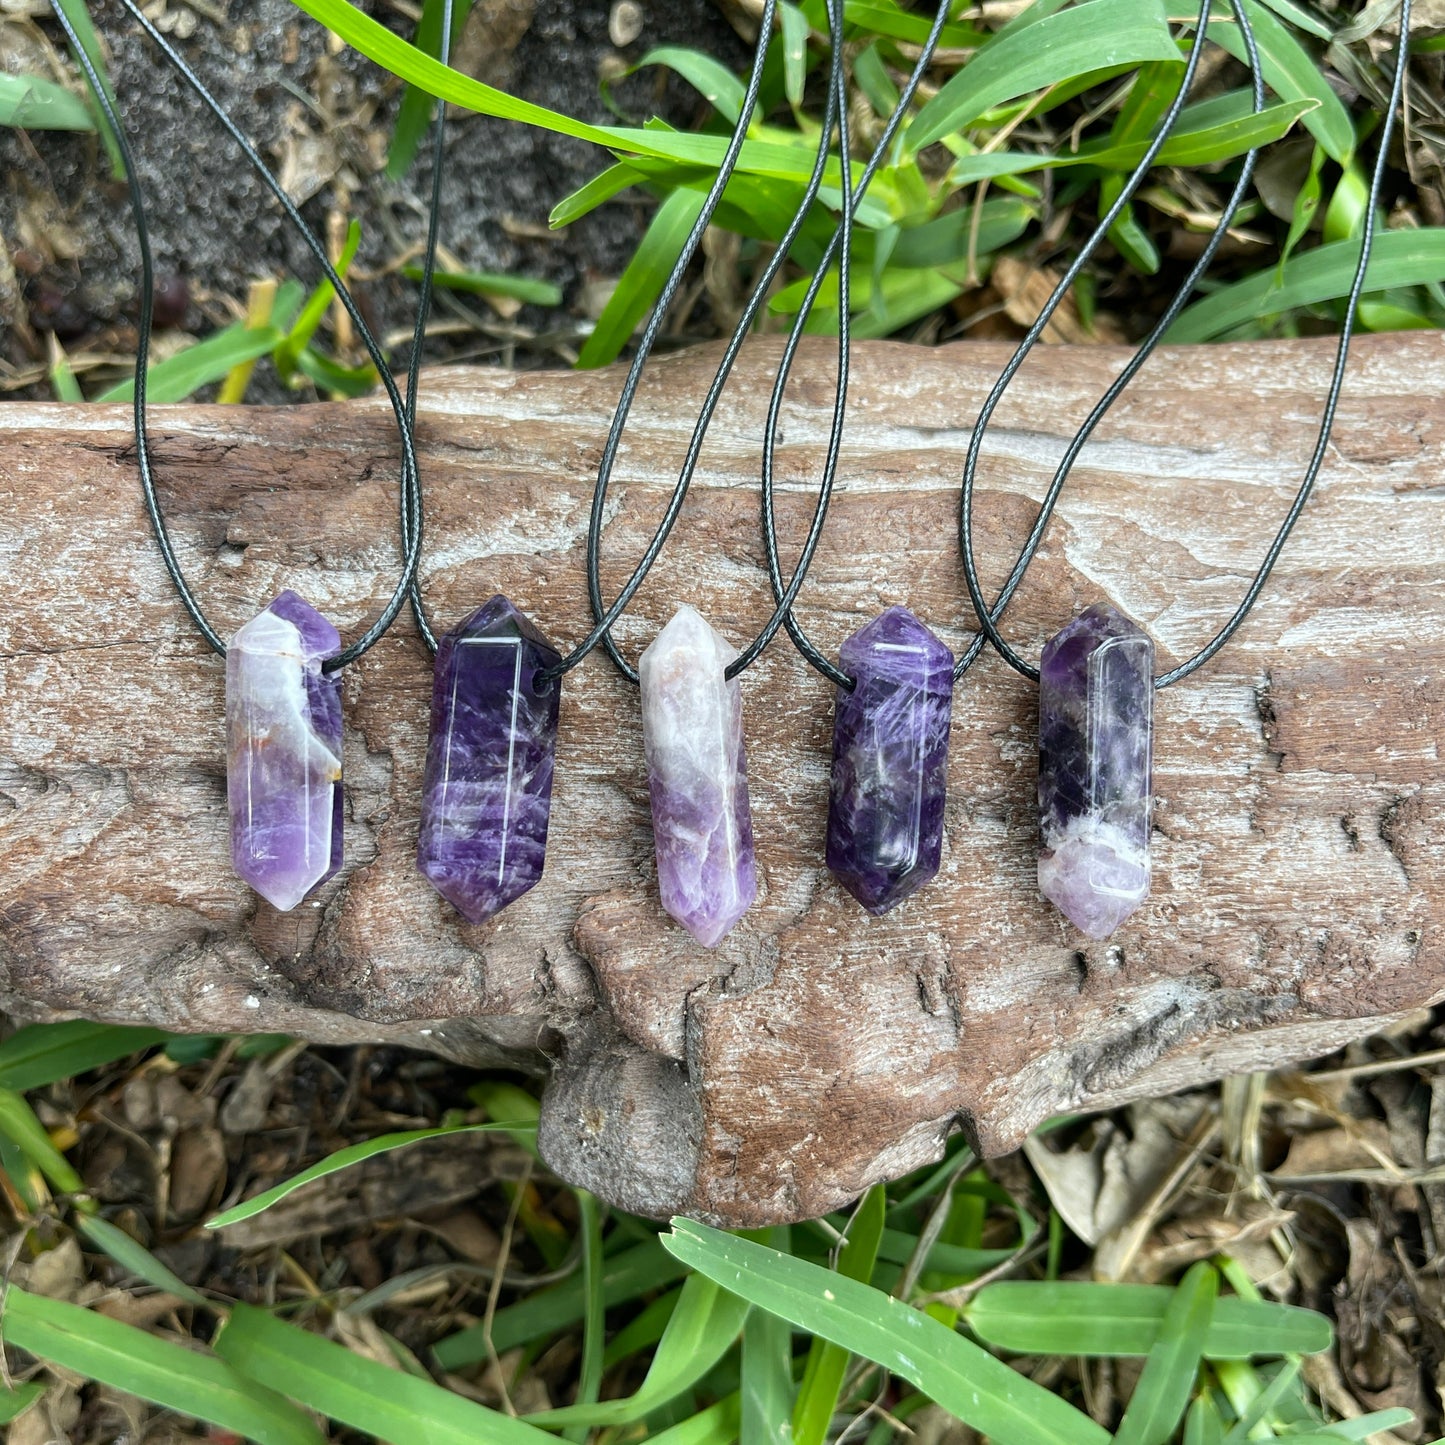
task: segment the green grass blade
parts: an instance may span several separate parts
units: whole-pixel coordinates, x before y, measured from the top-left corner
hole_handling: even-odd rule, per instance
[[[614,142],[608,131],[512,96],[463,75],[398,37],[346,0],[294,0],[299,8],[382,68],[435,97],[439,97],[480,113],[525,123],[606,146]]]
[[[793,1415],[793,1434],[796,1445],[823,1445],[839,1400],[850,1353],[825,1339],[813,1339]],[[839,1273],[866,1284],[871,1278],[885,1233],[887,1198],[883,1185],[875,1185],[866,1195],[855,1216],[838,1258]],[[899,1236],[907,1240],[904,1261],[911,1255],[911,1237]]]
[[[657,299],[691,229],[701,212],[705,196],[688,188],[675,191],[661,204],[579,354],[577,367],[587,369],[604,365],[615,359]]]
[[[492,1342],[498,1353],[548,1337],[579,1322],[585,1313],[581,1279],[573,1278],[538,1292],[497,1312],[493,1321]],[[655,1239],[611,1257],[605,1263],[602,1282],[603,1296],[609,1309],[674,1283],[687,1272]],[[444,1369],[453,1370],[477,1363],[488,1356],[483,1328],[478,1324],[442,1339],[434,1348],[435,1359]]]
[[[68,19],[78,39],[80,46],[99,78],[101,86],[113,109],[119,112],[107,67],[104,52],[90,15],[86,0],[52,0]],[[125,178],[124,160],[118,140],[104,119],[104,113],[98,100],[94,100],[94,115],[111,163],[113,177],[119,181]],[[93,96],[94,90],[87,74],[85,81]]]
[[[39,130],[92,130],[96,128],[95,120],[83,101],[64,87],[42,77],[0,73],[0,125]]]
[[[50,362],[48,370],[48,378],[57,401],[68,403],[83,403],[85,399],[83,392],[75,376],[67,355],[52,332],[49,338]]]
[[[284,336],[276,327],[253,329],[242,323],[234,323],[169,358],[150,367],[148,375],[148,398],[153,403],[181,402],[202,386],[221,381],[233,367],[248,360],[254,360],[275,350]],[[108,389],[94,399],[98,402],[124,402],[133,398],[134,379],[128,379]]]
[[[739,1439],[740,1417],[740,1400],[738,1394],[732,1394],[711,1407],[654,1435],[648,1435],[646,1445],[731,1445]]]
[[[280,345],[276,346],[273,361],[278,377],[288,383],[297,368],[300,355],[310,342],[335,296],[335,288],[327,278],[320,282],[312,291],[296,320]],[[353,219],[349,224],[346,238],[341,254],[335,261],[336,274],[344,281],[359,246],[361,234],[359,221]]]
[[[890,267],[903,270],[948,265],[967,259],[971,243],[977,256],[983,256],[1010,243],[1019,237],[1037,214],[1036,207],[1021,199],[986,200],[979,209],[977,231],[973,230],[974,207],[963,207],[901,233],[893,249]]]
[[[880,119],[890,116],[897,105],[900,93],[876,44],[864,47],[853,59],[853,81]]]
[[[604,1359],[604,1368],[609,1369],[641,1352],[655,1349],[665,1332],[672,1315],[680,1302],[684,1286],[670,1290],[652,1300],[609,1340]]]
[[[458,1127],[436,1127],[386,1134],[339,1150],[302,1172],[205,1222],[208,1229],[221,1229],[253,1217],[308,1183],[380,1154],[408,1146],[419,1141],[448,1135],[481,1132],[507,1132],[519,1126],[509,1124],[485,1123]]]
[[[1312,99],[1283,102],[1253,114],[1249,97],[1237,92],[1214,99],[1183,114],[1178,130],[1165,142],[1156,161],[1161,166],[1200,167],[1231,159],[1250,149],[1276,142],[1318,107]],[[1133,169],[1147,149],[1147,141],[1106,142],[1082,145],[1073,155],[1059,158],[1061,162],[1073,165],[1095,165],[1121,171]]]
[[[1295,3],[1294,0],[1262,0],[1267,7],[1294,28],[1326,41],[1332,40],[1334,33],[1329,25],[1319,19],[1303,6]]]
[[[440,288],[482,295],[504,297],[545,307],[561,306],[563,298],[562,289],[554,283],[543,279],[485,272],[453,272],[438,270],[433,275],[434,284]],[[401,268],[403,275],[412,281],[421,281],[423,273],[422,267],[408,265]]]
[[[1172,1294],[1153,1345],[1115,1437],[1115,1445],[1166,1445],[1183,1419],[1194,1388],[1218,1291],[1219,1275],[1206,1261],[1194,1263]]]
[[[85,1189],[81,1178],[54,1144],[24,1098],[12,1090],[0,1088],[0,1131],[45,1177],[54,1188],[65,1194],[80,1194]]]
[[[304,300],[305,290],[301,282],[294,278],[287,278],[277,289],[271,312],[271,322],[283,331],[289,330]]]
[[[799,7],[788,0],[780,0],[778,8],[781,29],[785,95],[790,105],[796,108],[802,104],[807,74],[807,50],[810,28],[807,18]]]
[[[742,1337],[740,1394],[741,1398],[740,1437],[753,1445],[789,1445],[792,1439],[791,1421],[794,1399],[792,1363],[792,1328],[786,1320],[762,1310],[751,1310],[744,1324]]]
[[[692,85],[730,125],[735,125],[740,115],[745,95],[744,83],[726,67],[710,55],[688,48],[667,46],[652,49],[624,74],[629,75],[649,66],[661,66],[671,70]]]
[[[731,1349],[750,1309],[746,1302],[718,1287],[713,1280],[694,1274],[683,1285],[681,1296],[672,1313],[642,1385],[633,1396],[603,1403],[562,1407],[528,1417],[534,1423],[555,1426],[619,1426],[639,1421],[701,1381]]]
[[[0,1087],[23,1092],[81,1074],[165,1041],[170,1036],[162,1030],[115,1026],[78,1020],[57,1023],[29,1025],[18,1030],[0,1045]]]
[[[1323,194],[1321,171],[1326,155],[1322,147],[1314,144],[1308,170],[1295,197],[1290,226],[1280,253],[1277,274],[1282,282],[1284,268],[1307,233],[1317,213]]]
[[[1295,1356],[1284,1363],[1226,1435],[1224,1445],[1243,1445],[1251,1438],[1256,1429],[1275,1408],[1298,1379],[1302,1368],[1302,1360]]]
[[[1194,1400],[1187,1417],[1183,1445],[1223,1445],[1223,1426],[1218,1410],[1209,1395],[1202,1395]]]
[[[583,1257],[584,1329],[575,1407],[584,1411],[595,1407],[600,1393],[605,1351],[606,1305],[603,1287],[604,1270],[601,1205],[589,1191],[578,1189],[576,1193]],[[566,1439],[584,1445],[591,1432],[585,1423],[563,1432]]]
[[[1088,73],[1113,66],[1177,59],[1178,51],[1157,0],[1093,0],[1044,18],[1020,32],[996,37],[950,78],[916,116],[906,135],[910,152],[970,126],[990,108]]]
[[[1359,244],[1353,239],[1327,244],[1292,258],[1281,270],[1270,268],[1218,291],[1185,310],[1164,339],[1171,344],[1207,341],[1246,322],[1347,297],[1359,259]],[[1427,283],[1445,278],[1445,227],[1384,232],[1377,236],[1365,279],[1367,291]]]
[[[6,1176],[25,1209],[32,1214],[38,1214],[49,1202],[50,1196],[43,1174],[27,1156],[0,1130],[0,1171]]]
[[[1173,60],[1156,62],[1141,67],[1111,129],[1110,138],[1117,142],[1148,140],[1177,96],[1184,74],[1184,60],[1180,57]]]
[[[1319,65],[1286,25],[1253,0],[1243,0],[1255,34],[1265,84],[1284,101],[1314,100],[1318,104],[1303,116],[1303,122],[1331,157],[1342,164],[1348,161],[1355,147],[1355,132],[1347,108],[1328,83]],[[1222,2],[1211,12],[1210,36],[1236,59],[1245,62],[1248,54],[1230,10]]]
[[[6,1341],[41,1358],[132,1395],[242,1435],[263,1445],[323,1445],[324,1437],[305,1413],[265,1386],[245,1378],[220,1358],[183,1347],[81,1307],[31,1294],[12,1286],[6,1293],[2,1332]]]
[[[1162,147],[1158,159],[1159,165],[1202,166],[1234,158],[1253,146],[1268,144],[1286,135],[1302,117],[1312,112],[1317,103],[1310,99],[1278,103],[1257,114],[1252,113],[1248,97],[1236,91],[1184,111],[1178,129]],[[949,186],[954,189],[982,180],[1085,165],[1120,171],[1132,170],[1147,149],[1148,140],[1106,138],[1081,145],[1078,149],[1047,156],[1005,151],[961,156],[949,171]]]
[[[1401,1406],[1342,1421],[1313,1427],[1309,1434],[1291,1434],[1280,1437],[1293,1441],[1366,1441],[1372,1434],[1415,1423],[1413,1413]]]
[[[1083,1413],[928,1316],[875,1289],[812,1264],[679,1217],[662,1242],[678,1258],[754,1304],[887,1369],[910,1382],[951,1413],[980,1432],[1019,1445],[1105,1445],[1110,1436]]]
[[[118,1227],[96,1215],[80,1213],[74,1221],[78,1231],[125,1270],[155,1287],[203,1308],[212,1308],[205,1297],[185,1282],[142,1245]]]
[[[6,1425],[19,1417],[45,1393],[47,1387],[44,1381],[32,1381],[10,1389],[0,1387],[0,1425]]]
[[[523,100],[460,74],[401,39],[346,0],[294,0],[299,7],[382,68],[429,93],[473,111],[532,125],[612,149],[716,170],[729,143],[726,136],[685,133],[656,128],[598,127]],[[809,142],[796,136],[790,142],[751,140],[744,144],[737,167],[742,172],[806,181],[815,159]],[[836,188],[839,170],[836,158],[829,162],[828,179]],[[874,192],[887,194],[887,175],[875,180]],[[1127,0],[1093,0],[1097,3],[1123,3]]]
[[[553,1437],[525,1423],[489,1409],[428,1380],[377,1363],[250,1306],[239,1303],[217,1337],[215,1351],[237,1371],[250,1379],[261,1380],[320,1414],[379,1439],[397,1442],[422,1441],[434,1445],[553,1445]]]
[[[610,167],[558,202],[549,214],[548,223],[554,229],[568,225],[645,179],[640,171],[625,162],[620,162]]]
[[[435,102],[432,96],[414,85],[408,84],[398,110],[388,154],[385,175],[392,182],[400,181],[410,167],[431,123]],[[415,46],[431,58],[439,57],[445,0],[424,0],[415,35]],[[472,0],[453,0],[451,36],[453,43],[466,21]]]
[[[1102,1356],[1146,1356],[1153,1347],[1173,1292],[1164,1286],[1060,1281],[1001,1281],[983,1287],[967,1304],[963,1320],[987,1344],[1015,1353]],[[1205,1358],[1243,1360],[1257,1356],[1316,1353],[1329,1348],[1333,1337],[1329,1319],[1309,1309],[1225,1296],[1216,1302],[1204,1348]],[[1085,1338],[1076,1323],[1083,1318],[1091,1323]]]
[[[354,398],[369,394],[376,386],[379,378],[374,366],[367,362],[355,367],[346,367],[310,347],[306,347],[297,355],[295,369],[303,374],[320,389],[334,398]]]
[[[969,1280],[1017,1253],[1017,1246],[1009,1248],[972,1248],[954,1245],[940,1241],[931,1248],[923,1265],[924,1269]],[[900,1230],[885,1229],[878,1250],[878,1259],[903,1266],[910,1262],[917,1245],[917,1236]]]
[[[906,12],[890,0],[846,0],[844,12],[846,22],[874,34],[918,45],[926,40],[932,21],[927,14]],[[966,24],[951,23],[944,26],[939,38],[939,47],[945,49],[971,49],[979,47],[991,38],[990,33]],[[819,29],[826,29],[826,18],[820,15]]]
[[[981,259],[1020,236],[1037,212],[1029,202],[1010,199],[986,201],[982,207],[976,234],[972,225],[973,208],[963,208],[899,234],[881,282],[884,295],[883,311],[892,330],[946,302],[964,288],[970,244],[974,245]],[[875,283],[871,273],[856,266],[849,285],[852,312],[866,312],[874,305]],[[773,313],[794,314],[806,293],[811,278],[804,277],[780,289],[768,302]],[[838,280],[835,272],[820,286],[817,301],[818,309],[836,312],[838,304]],[[869,259],[870,246],[861,236],[855,259],[861,264]]]

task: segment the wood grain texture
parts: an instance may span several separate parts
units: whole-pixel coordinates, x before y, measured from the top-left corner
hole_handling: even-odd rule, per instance
[[[124,409],[13,404],[1,410],[0,545],[10,596],[0,616],[0,1004],[25,1018],[72,1014],[206,1031],[277,1029],[320,1040],[396,1039],[464,1059],[551,1068],[541,1129],[544,1154],[564,1175],[629,1208],[750,1224],[814,1215],[932,1157],[959,1125],[988,1153],[1010,1149],[1044,1117],[1327,1051],[1445,993],[1445,784],[1438,755],[1445,715],[1444,337],[1408,335],[1359,341],[1322,483],[1251,621],[1212,666],[1159,696],[1154,897],[1109,944],[1090,945],[1039,899],[1034,881],[1034,689],[987,654],[956,694],[944,863],[937,881],[891,916],[869,919],[821,867],[832,710],[829,689],[782,639],[743,681],[762,897],[720,949],[706,953],[661,914],[655,895],[636,695],[598,654],[567,679],[547,877],[489,926],[463,926],[413,868],[430,668],[408,619],[346,675],[347,864],[312,903],[278,916],[229,871],[221,747],[222,673],[173,598],[145,527]],[[1188,656],[1232,610],[1294,488],[1313,441],[1331,342],[1176,349],[1153,360],[1086,447],[1044,549],[1006,624],[1028,652],[1090,600],[1109,598],[1150,628],[1164,660]],[[157,408],[156,463],[179,551],[214,624],[226,634],[291,585],[355,636],[394,585],[396,447],[386,407],[371,402],[286,409]],[[590,489],[620,376],[451,370],[424,379],[419,444],[429,491],[425,592],[440,626],[502,590],[563,645],[586,630],[583,552]],[[924,350],[876,343],[856,348],[842,484],[799,614],[827,651],[888,603],[905,602],[957,647],[970,617],[953,537],[965,431],[1006,352],[983,344]],[[757,530],[756,454],[778,345],[763,340],[745,350],[674,538],[617,634],[631,657],[684,598],[740,645],[770,611]],[[977,516],[985,577],[1000,580],[1068,436],[1126,357],[1116,349],[1054,348],[1028,363],[989,436]],[[702,348],[649,367],[609,501],[604,580],[615,590],[659,517],[718,352]],[[780,518],[789,554],[802,536],[827,435],[831,345],[805,349],[782,421]]]

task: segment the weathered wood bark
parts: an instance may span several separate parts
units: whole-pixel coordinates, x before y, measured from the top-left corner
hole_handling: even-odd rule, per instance
[[[812,1215],[931,1157],[959,1124],[988,1152],[1007,1150],[1045,1116],[1324,1052],[1445,993],[1445,783],[1438,758],[1445,702],[1442,337],[1362,339],[1320,488],[1247,628],[1208,669],[1159,698],[1155,898],[1107,945],[1089,946],[1038,898],[1034,880],[1034,690],[987,654],[958,692],[943,873],[893,916],[867,918],[821,867],[832,700],[784,639],[744,679],[763,897],[717,953],[704,952],[660,913],[654,894],[636,697],[599,654],[567,680],[548,875],[488,927],[464,927],[412,867],[430,672],[407,620],[347,675],[347,865],[314,902],[283,916],[258,903],[228,869],[221,747],[222,672],[176,604],[145,528],[125,410],[14,404],[1,411],[0,542],[9,593],[0,634],[0,1001],[18,1015],[77,1014],[199,1030],[276,1029],[324,1041],[398,1039],[464,1059],[551,1060],[542,1147],[562,1173],[631,1208],[748,1223]],[[1330,342],[1178,350],[1155,359],[1092,440],[1007,629],[1030,649],[1086,602],[1105,595],[1149,626],[1165,658],[1194,650],[1232,610],[1293,490],[1313,439]],[[395,582],[395,444],[386,408],[370,403],[275,410],[156,409],[155,445],[168,515],[189,574],[217,626],[232,630],[282,586],[294,586],[354,634]],[[620,377],[451,370],[427,377],[419,437],[429,491],[426,596],[444,623],[501,589],[563,643],[585,630],[583,551],[589,490]],[[970,630],[953,533],[965,429],[1005,354],[987,345],[924,350],[882,344],[857,348],[842,486],[799,613],[829,649],[883,605],[904,600],[955,644]],[[747,350],[676,535],[618,634],[631,655],[683,598],[742,643],[769,612],[756,523],[758,438],[777,345]],[[1029,363],[986,448],[978,516],[986,576],[1000,578],[1066,438],[1124,359],[1116,350],[1056,349]],[[650,367],[619,467],[604,545],[609,586],[625,575],[658,517],[717,352],[703,349]],[[790,548],[802,534],[826,434],[831,350],[805,350],[783,422],[781,517]]]

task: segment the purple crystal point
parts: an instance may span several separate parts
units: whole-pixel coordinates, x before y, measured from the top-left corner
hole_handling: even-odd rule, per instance
[[[560,656],[508,599],[497,595],[439,640],[435,668],[430,732],[423,787],[417,867],[436,889],[471,923],[481,923],[534,886],[542,876],[548,828],[560,697],[559,683],[538,681],[538,673],[558,663]]]
[[[728,681],[723,672],[738,654],[693,608],[683,605],[640,658],[641,705],[660,893],[664,909],[706,947],[716,946],[753,902],[757,888],[743,736],[741,690],[736,680]]]
[[[1154,647],[1148,636],[1126,616],[1105,603],[1086,609],[1044,646],[1040,668],[1039,879],[1041,891],[1088,937],[1106,938],[1147,898],[1150,888],[1151,772]]]
[[[869,912],[882,915],[936,876],[941,856],[954,659],[948,648],[905,607],[892,607],[854,634],[840,648],[840,666],[857,681],[853,692],[838,691],[826,852],[828,868]]]
[[[313,887],[336,873],[342,860],[342,721],[339,677],[321,672],[321,662],[341,650],[337,629],[295,593],[286,590],[228,641],[226,664],[227,775],[233,861],[237,874],[279,910],[293,909]]]

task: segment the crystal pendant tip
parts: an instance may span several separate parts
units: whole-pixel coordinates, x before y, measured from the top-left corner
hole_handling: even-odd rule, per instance
[[[1149,897],[1151,878],[1150,849],[1154,647],[1148,636],[1124,614],[1108,604],[1095,604],[1076,617],[1045,646],[1040,665],[1039,884],[1042,893],[1082,932],[1094,940],[1108,937]]]
[[[430,735],[423,782],[417,868],[469,923],[481,924],[536,885],[542,876],[549,822],[560,697],[560,684],[538,678],[561,659],[556,650],[510,601],[499,594],[439,639],[435,666]]]
[[[295,908],[313,888],[337,872],[342,862],[342,716],[339,678],[322,671],[321,663],[341,650],[336,627],[292,591],[283,592],[238,631],[227,644],[226,673],[227,773],[233,863],[240,878],[281,912]]]
[[[954,662],[952,652],[909,609],[895,606],[873,619],[842,645],[839,663],[855,684],[851,691],[839,690],[836,707],[826,851],[827,865],[845,889],[872,915],[887,914],[937,875],[941,859]]]
[[[647,762],[659,890],[664,909],[703,946],[715,947],[757,898],[757,880],[748,791],[740,686],[724,672],[738,654],[692,607],[682,606],[643,654],[639,664],[644,745]]]

